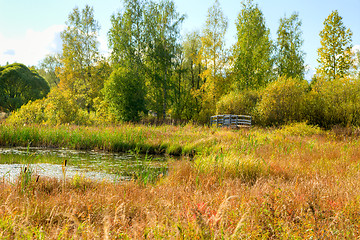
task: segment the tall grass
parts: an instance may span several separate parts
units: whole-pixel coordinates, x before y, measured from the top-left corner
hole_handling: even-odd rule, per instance
[[[162,176],[166,175],[167,171],[167,166],[163,165],[165,166],[157,167],[152,165],[152,157],[151,157],[147,155],[146,154],[145,159],[141,159],[135,154],[136,158],[135,162],[131,165],[126,167],[125,171],[120,174],[123,176],[129,176],[134,180],[145,186],[149,184],[154,184],[158,182],[161,178]]]
[[[339,136],[340,132],[326,131],[301,123],[278,129],[223,130],[192,127],[145,127],[137,126],[97,129],[89,128],[59,127],[64,136],[75,134],[86,140],[86,134],[99,136],[96,141],[100,150],[103,145],[112,144],[116,139],[115,131],[127,143],[141,139],[143,145],[155,146],[165,152],[172,146],[180,146],[184,155],[182,160],[169,163],[169,174],[152,184],[144,184],[144,178],[119,184],[87,181],[81,178],[66,179],[66,189],[61,180],[40,178],[38,182],[30,181],[28,186],[34,189],[25,195],[13,190],[19,186],[4,183],[0,185],[0,236],[4,238],[38,238],[42,237],[68,239],[103,239],[107,237],[111,239],[356,239],[360,237],[360,222],[359,218],[360,206],[360,161],[360,142],[358,136],[354,135]],[[188,148],[195,151],[195,155],[189,160],[183,152]],[[104,135],[109,142],[104,144]],[[134,136],[130,136],[130,131],[134,131]]]
[[[28,145],[40,147],[62,147],[83,150],[104,150],[114,152],[123,152],[136,149],[141,153],[166,153],[172,155],[180,155],[185,154],[192,155],[197,151],[196,146],[191,146],[199,135],[190,128],[187,129],[173,126],[151,127],[131,125],[124,125],[116,127],[93,127],[63,126],[51,127],[40,125],[18,127],[4,124],[0,125],[0,145],[5,146],[28,146]]]

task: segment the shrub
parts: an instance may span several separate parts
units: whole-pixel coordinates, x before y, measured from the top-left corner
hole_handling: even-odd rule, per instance
[[[228,94],[223,96],[219,101],[217,104],[217,113],[220,114],[225,114],[248,115],[254,115],[254,111],[257,103],[259,99],[259,92],[254,90],[245,90],[241,92],[239,92],[233,91]]]
[[[102,125],[104,124],[108,124],[115,123],[116,121],[116,115],[108,108],[110,108],[109,103],[101,98],[100,99],[99,97],[94,99],[94,107],[96,111],[95,114],[96,114],[95,119],[96,124]]]
[[[60,91],[57,89],[53,89],[49,94],[47,100],[47,104],[45,108],[44,112],[47,118],[47,122],[51,124],[51,125],[55,125],[67,123],[75,123],[77,118],[78,108],[75,102],[73,102],[71,98],[67,98],[64,93]]]
[[[10,116],[6,120],[7,123],[20,125],[36,123],[37,124],[43,123],[46,119],[44,112],[44,110],[46,103],[45,99],[40,99],[42,100],[30,101],[15,112],[12,112]]]
[[[67,97],[64,93],[55,88],[54,87],[48,95],[48,97],[41,100],[31,101],[23,106],[17,111],[12,113],[6,121],[8,123],[17,125],[32,124],[37,124],[46,123],[51,125],[68,124],[75,124],[82,125],[91,124],[91,121],[87,112],[79,109],[76,103],[71,99]]]
[[[350,125],[360,126],[360,82],[345,78],[343,79],[337,79],[333,81],[326,81],[318,80],[313,86],[307,97],[307,107],[306,112],[310,123],[319,125],[326,128],[330,128],[335,125],[345,126]]]
[[[123,68],[125,67],[120,67],[112,73],[109,79],[105,82],[104,89],[105,100],[109,103],[109,110],[116,116],[118,120],[127,121],[131,121],[136,122],[140,120],[140,112],[146,112],[145,103],[145,88],[143,76],[142,76],[137,72],[133,69]]]
[[[305,80],[301,80],[281,77],[275,81],[271,83],[264,89],[263,93],[262,98],[257,107],[261,122],[266,125],[279,125],[291,122],[301,121],[304,119],[305,105],[305,100],[306,92],[308,88],[308,84]]]
[[[278,133],[285,135],[298,136],[304,137],[305,136],[319,135],[323,133],[325,133],[317,126],[309,125],[305,122],[301,122],[297,123],[293,123],[288,125],[285,125],[280,129],[275,132]]]
[[[196,121],[200,123],[201,124],[205,124],[209,123],[210,117],[215,114],[215,107],[214,107],[207,101],[208,102],[203,102],[202,107],[196,119]]]

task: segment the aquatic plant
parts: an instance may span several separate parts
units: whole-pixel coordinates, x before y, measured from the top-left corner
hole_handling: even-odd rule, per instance
[[[125,170],[120,173],[120,176],[129,176],[131,179],[136,181],[142,185],[146,186],[148,184],[154,184],[160,180],[161,178],[166,176],[168,169],[168,168],[167,164],[161,164],[161,166],[157,166],[153,164],[153,160],[152,157],[147,154],[146,154],[144,158],[140,158],[140,156],[136,153],[132,152],[132,154],[134,154],[136,159],[129,165],[125,167]]]
[[[64,159],[62,166],[63,181],[63,188],[65,188],[66,178],[66,173],[67,159]]]

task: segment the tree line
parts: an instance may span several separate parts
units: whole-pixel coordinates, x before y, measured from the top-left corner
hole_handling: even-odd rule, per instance
[[[277,125],[294,121],[305,121],[326,127],[336,124],[360,124],[360,112],[356,109],[360,98],[359,53],[352,52],[352,31],[345,27],[341,17],[337,11],[333,11],[324,21],[324,29],[320,32],[321,46],[318,50],[318,61],[319,65],[311,82],[305,80],[306,67],[304,61],[303,43],[300,16],[295,12],[290,16],[281,18],[276,39],[272,39],[263,14],[258,5],[251,0],[244,0],[236,22],[237,42],[227,49],[224,40],[228,24],[218,0],[208,10],[205,26],[201,31],[195,31],[184,36],[180,35],[181,25],[186,16],[178,13],[173,0],[123,0],[123,10],[111,16],[111,28],[108,33],[108,43],[110,50],[110,58],[104,58],[99,52],[97,39],[100,28],[95,18],[93,8],[87,5],[84,9],[74,8],[66,22],[67,28],[60,34],[63,44],[62,53],[58,55],[49,55],[41,63],[37,70],[46,80],[52,89],[46,98],[28,103],[10,117],[9,122],[48,122],[52,124],[74,123],[79,124],[129,122],[136,122],[153,118],[160,120],[172,119],[202,123],[207,123],[210,116],[218,113],[247,114],[253,115],[256,123],[266,125]]]

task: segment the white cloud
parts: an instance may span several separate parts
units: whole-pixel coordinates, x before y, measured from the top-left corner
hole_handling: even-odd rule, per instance
[[[31,29],[27,30],[23,37],[12,38],[8,38],[0,34],[0,65],[4,65],[7,63],[13,63],[15,62],[22,63],[29,66],[36,65],[48,54],[60,53],[62,49],[62,42],[60,37],[60,33],[67,27],[64,25],[54,25],[42,31],[35,31]],[[99,50],[101,55],[108,57],[109,53],[106,36],[98,36],[99,46]]]
[[[7,62],[11,63],[15,62],[22,63],[26,65],[36,65],[48,54],[53,53],[60,52],[62,47],[61,45],[60,32],[66,27],[63,25],[55,25],[48,28],[43,31],[35,31],[30,29],[26,31],[25,35],[21,38],[7,38],[0,34],[0,64],[4,66]]]

